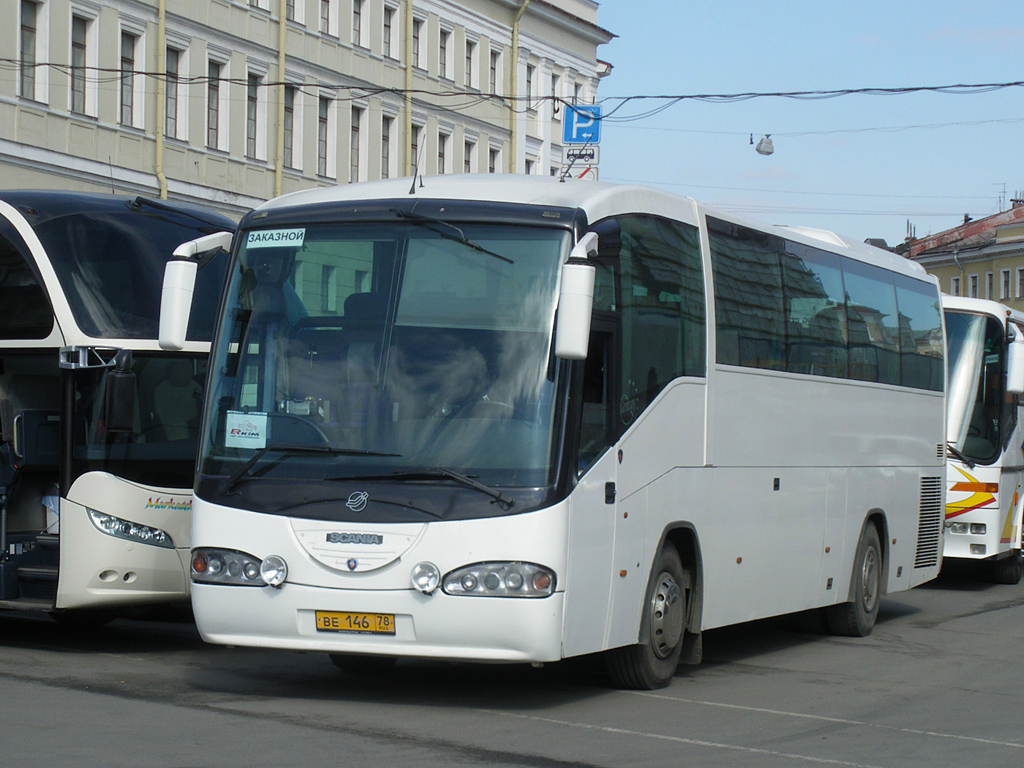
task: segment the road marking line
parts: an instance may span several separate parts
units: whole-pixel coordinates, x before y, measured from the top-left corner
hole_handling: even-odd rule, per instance
[[[842,766],[849,768],[882,768],[879,766],[850,762],[836,759],[822,758],[740,745],[707,741],[677,736],[645,732],[607,726],[561,720],[532,715],[526,715],[505,711],[480,709],[475,711],[483,713],[500,715],[520,719],[618,735],[622,735],[674,742],[694,746],[733,751],[798,760],[818,764]]]
[[[673,697],[641,691],[619,691],[622,693],[675,702],[753,712],[839,724],[888,730],[909,734],[922,735],[972,742],[1024,750],[1024,744],[1016,742],[1009,742],[963,735],[893,726],[854,720],[774,709]]]

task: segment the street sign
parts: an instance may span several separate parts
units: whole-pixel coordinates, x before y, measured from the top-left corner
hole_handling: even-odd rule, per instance
[[[566,164],[592,164],[596,165],[599,161],[599,148],[596,146],[585,146],[581,147],[566,147],[564,150],[564,159]]]
[[[589,180],[598,180],[598,166],[578,162],[570,166],[564,164],[561,169],[560,178],[569,178]]]
[[[601,106],[578,106],[566,106],[563,124],[563,144],[583,144],[596,145],[600,140]]]

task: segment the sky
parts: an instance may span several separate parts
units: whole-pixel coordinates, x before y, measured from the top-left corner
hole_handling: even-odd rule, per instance
[[[1024,86],[961,95],[923,92],[892,95],[856,94],[808,101],[766,96],[727,104],[684,99],[651,116],[640,117],[667,100],[621,103],[616,96],[760,93],[1024,82],[1024,9],[1017,0],[932,1],[902,0],[839,2],[832,0],[600,0],[597,23],[619,37],[598,49],[598,58],[613,65],[612,73],[601,81],[597,96],[607,117],[601,124],[599,178],[604,181],[643,183],[697,199],[709,205],[762,222],[828,229],[858,240],[882,237],[891,247],[905,240],[910,226],[918,238],[1010,207],[1010,200],[1024,192]],[[770,133],[775,152],[763,157],[750,145]]]

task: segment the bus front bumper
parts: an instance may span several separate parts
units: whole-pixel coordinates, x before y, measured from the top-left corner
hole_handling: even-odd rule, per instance
[[[560,659],[564,593],[557,592],[545,598],[511,598],[450,596],[439,590],[429,596],[414,590],[362,590],[328,589],[287,583],[280,588],[192,584],[192,603],[197,626],[204,640],[211,643],[323,652],[482,661],[527,662],[548,662]],[[393,618],[393,634],[317,629],[316,612],[336,614],[382,615]]]

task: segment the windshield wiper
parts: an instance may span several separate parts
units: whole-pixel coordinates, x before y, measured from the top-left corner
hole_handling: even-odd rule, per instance
[[[400,457],[399,454],[357,449],[338,448],[326,445],[322,446],[279,444],[269,444],[258,450],[234,473],[228,478],[222,487],[221,492],[225,495],[229,494],[238,482],[249,474],[251,470],[263,456],[270,452],[279,452],[285,455],[316,454],[365,456]]]
[[[397,209],[391,209],[398,217],[405,218],[437,234],[442,237],[462,244],[476,251],[489,255],[509,264],[514,264],[513,260],[485,248],[469,240],[460,228],[448,222],[421,214]],[[446,227],[458,234],[453,234],[438,227]]]
[[[477,481],[471,477],[446,468],[425,468],[414,470],[400,470],[389,474],[326,478],[331,481],[408,480],[412,481],[417,480],[440,478],[450,479],[481,492],[491,497],[498,506],[507,511],[515,505],[515,499],[504,494],[500,491]]]
[[[969,469],[973,469],[976,463],[956,448],[951,442],[947,441],[946,447],[948,453],[953,455],[957,459],[967,466]]]

